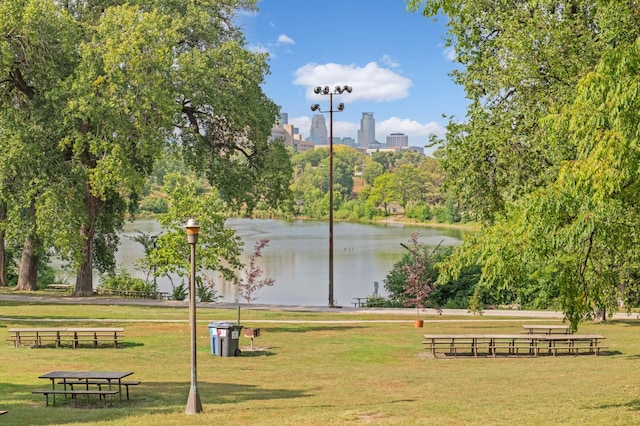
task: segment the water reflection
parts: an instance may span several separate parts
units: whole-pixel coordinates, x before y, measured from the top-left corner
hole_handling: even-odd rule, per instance
[[[226,225],[236,230],[245,244],[245,262],[256,241],[263,238],[269,239],[270,243],[264,250],[259,263],[265,271],[263,277],[274,278],[274,286],[262,289],[256,303],[327,306],[328,299],[328,223],[312,221],[291,221],[252,219],[229,219]],[[407,251],[400,244],[407,243],[412,232],[419,232],[421,243],[433,246],[438,244],[455,245],[460,242],[463,233],[459,230],[405,226],[396,224],[361,224],[337,222],[334,226],[334,296],[338,305],[350,305],[355,297],[364,297],[374,293],[374,282],[379,282],[378,293],[385,296],[383,280],[391,268]],[[134,270],[135,261],[144,255],[142,246],[129,238],[140,232],[155,234],[162,231],[158,223],[152,220],[139,220],[127,225],[116,257],[119,265],[126,267],[134,276],[143,277],[142,273]],[[235,286],[218,279],[218,290],[222,302],[235,302],[237,298]],[[165,277],[158,277],[158,291],[171,292],[171,282]]]

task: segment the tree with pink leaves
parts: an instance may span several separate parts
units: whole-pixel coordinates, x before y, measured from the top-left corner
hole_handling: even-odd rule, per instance
[[[424,302],[435,287],[435,282],[431,277],[423,256],[420,251],[420,246],[418,242],[419,233],[416,232],[411,234],[409,241],[409,246],[405,246],[409,252],[411,261],[401,267],[406,276],[406,282],[403,287],[403,304],[407,307],[416,307],[419,318],[420,310],[424,308]]]
[[[238,287],[240,295],[249,305],[258,298],[258,291],[264,287],[272,286],[275,282],[275,280],[271,278],[261,278],[264,272],[262,268],[256,264],[256,259],[262,257],[262,251],[268,244],[270,240],[268,239],[262,239],[255,242],[254,251],[249,257],[249,263],[243,270],[244,280],[237,277],[235,283]]]

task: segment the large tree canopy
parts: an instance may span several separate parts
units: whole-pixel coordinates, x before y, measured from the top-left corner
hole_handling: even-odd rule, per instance
[[[449,184],[459,190],[491,225],[465,241],[446,265],[443,281],[458,274],[465,265],[482,264],[482,280],[476,290],[490,292],[495,299],[533,305],[542,298],[556,300],[575,329],[580,320],[616,309],[637,287],[639,257],[638,165],[640,161],[639,24],[639,1],[458,1],[411,1],[414,8],[424,3],[427,16],[441,11],[451,16],[450,29],[459,60],[466,67],[455,74],[472,101],[466,123],[451,123],[444,150],[444,163]]]
[[[541,129],[540,119],[557,111],[574,99],[577,82],[593,68],[605,52],[617,45],[633,42],[640,32],[640,18],[638,1],[598,0],[521,0],[513,1],[491,0],[408,0],[408,9],[421,10],[425,16],[436,17],[440,13],[446,14],[448,33],[446,43],[455,49],[456,61],[462,66],[451,74],[455,82],[463,86],[470,102],[464,122],[454,117],[450,123],[442,154],[443,167],[448,177],[446,186],[452,189],[488,223],[504,211],[505,203],[515,200],[554,180],[562,161],[575,158],[575,145],[553,145]]]
[[[99,2],[39,0],[7,0],[0,5],[0,54],[1,102],[12,111],[0,116],[0,141],[30,148],[31,158],[43,160],[35,168],[45,189],[56,181],[65,186],[66,199],[64,209],[51,198],[42,197],[30,181],[14,182],[12,169],[3,169],[0,211],[30,212],[32,226],[27,230],[23,253],[44,245],[38,227],[51,223],[52,213],[43,217],[43,224],[37,223],[43,203],[62,213],[57,219],[65,225],[51,235],[58,251],[77,267],[76,295],[92,294],[92,270],[113,268],[113,254],[125,213],[134,209],[145,178],[165,146],[169,145],[181,152],[189,165],[207,178],[230,208],[251,210],[261,201],[272,207],[288,196],[289,162],[282,144],[267,140],[279,108],[262,93],[261,85],[268,70],[265,55],[247,51],[242,34],[233,21],[238,10],[255,10],[255,0],[207,0],[196,2],[165,0]],[[20,132],[19,123],[26,123],[30,131]]]

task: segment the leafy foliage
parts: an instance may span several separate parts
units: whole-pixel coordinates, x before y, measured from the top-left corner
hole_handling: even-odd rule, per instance
[[[77,271],[75,295],[92,294],[92,268],[105,272],[114,269],[113,255],[125,215],[136,212],[146,178],[168,145],[174,147],[193,171],[206,177],[229,209],[250,211],[257,205],[287,208],[291,166],[283,144],[269,140],[270,129],[278,113],[278,108],[260,89],[268,69],[265,54],[250,52],[234,17],[238,12],[256,10],[253,0],[207,0],[189,4],[170,0],[97,2],[38,0],[10,0],[0,3],[0,125],[0,223],[0,275],[4,283],[6,256],[15,250],[5,250],[4,242],[16,247],[22,239],[21,281],[33,288],[38,255],[54,248]],[[160,212],[168,208],[160,202],[150,206]]]
[[[151,294],[154,290],[153,285],[146,283],[143,279],[132,277],[130,273],[124,268],[119,268],[116,270],[105,274],[100,277],[100,282],[96,290],[121,291],[131,291]]]
[[[420,253],[420,248],[418,242],[419,233],[413,233],[410,238],[408,247],[409,253],[409,261],[403,265],[402,270],[406,278],[406,282],[403,286],[403,303],[405,306],[416,307],[418,316],[420,311],[424,306],[424,301],[434,289],[436,279],[432,275],[424,255]],[[426,254],[426,258],[432,256],[433,252]]]

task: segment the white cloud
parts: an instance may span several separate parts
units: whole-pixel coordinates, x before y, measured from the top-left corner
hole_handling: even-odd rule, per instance
[[[306,64],[295,71],[294,84],[307,87],[306,95],[307,99],[318,99],[321,95],[313,94],[313,88],[317,86],[329,86],[332,90],[335,86],[350,85],[354,91],[344,99],[345,102],[366,101],[385,102],[405,98],[409,95],[408,90],[412,85],[412,81],[389,69],[379,67],[376,62],[371,62],[363,67],[331,63],[321,65],[312,63]]]
[[[410,143],[412,145],[422,146],[428,142],[428,138],[432,133],[439,137],[443,137],[446,132],[446,128],[439,123],[435,122],[425,123],[427,124],[420,123],[414,120],[393,117],[380,122],[376,122],[376,138],[379,142],[386,143],[386,137],[392,133],[403,133],[409,137]]]
[[[451,61],[455,61],[457,56],[454,47],[450,46],[443,49],[442,54],[447,60]]]
[[[308,116],[302,116],[300,117],[294,117],[296,118],[289,117],[288,123],[299,129],[299,133],[301,134],[303,139],[305,139],[310,135],[311,118]]]
[[[261,44],[250,44],[252,45],[248,45],[247,48],[248,50],[254,53],[269,53],[269,49],[265,46]]]
[[[390,55],[386,54],[385,53],[381,59],[381,62],[391,68],[395,68],[399,67],[399,64],[392,59]]]
[[[277,44],[295,44],[295,41],[289,37],[285,34],[281,34],[278,38],[277,42],[279,43]]]

